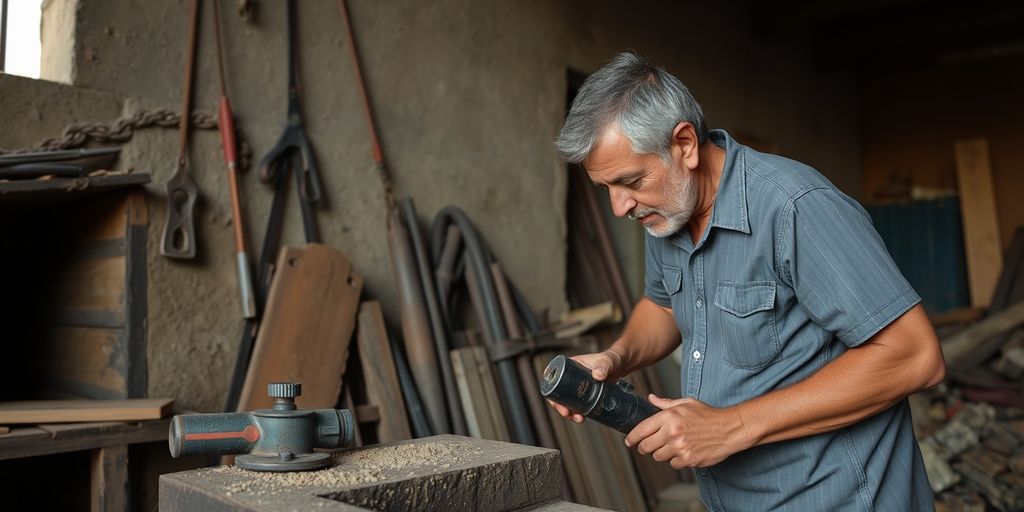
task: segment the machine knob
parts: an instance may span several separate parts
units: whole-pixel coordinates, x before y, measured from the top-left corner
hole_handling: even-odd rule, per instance
[[[286,383],[272,383],[268,384],[268,395],[272,398],[289,398],[293,399],[301,395],[301,383]]]

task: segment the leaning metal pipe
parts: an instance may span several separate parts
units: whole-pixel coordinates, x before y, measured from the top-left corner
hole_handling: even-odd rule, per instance
[[[531,362],[531,354],[527,352],[516,356],[516,363],[521,385],[524,391],[540,446],[555,449],[556,445],[553,432],[551,426],[548,422],[546,407],[541,396],[536,373]],[[515,305],[508,287],[506,278],[499,263],[493,262],[490,267],[498,298],[502,308],[507,329],[510,339],[522,339],[522,333],[518,324]]]
[[[437,285],[436,289],[444,318],[450,318],[449,302],[452,285],[455,280],[455,273],[456,262],[461,244],[461,234],[457,226],[449,224],[439,256],[435,258],[434,263],[436,268],[435,275]]]
[[[431,436],[434,429],[430,425],[430,421],[424,409],[413,378],[405,358],[404,350],[395,338],[393,330],[387,330],[387,340],[391,349],[397,375],[408,413],[410,426],[414,437],[419,438]]]
[[[458,208],[449,206],[439,212],[432,231],[435,240],[440,240],[440,234],[448,223],[453,223],[459,226],[465,243],[465,256],[473,264],[466,266],[466,272],[476,272],[477,282],[487,320],[486,326],[492,340],[503,340],[507,339],[495,288],[489,272],[489,259],[484,245],[468,217]],[[507,359],[494,364],[501,384],[500,388],[512,427],[513,441],[522,444],[536,445],[522,391],[519,385],[515,364]]]
[[[449,355],[449,345],[438,302],[430,265],[419,228],[415,206],[411,198],[406,198],[400,201],[400,206],[408,231],[417,263],[422,290],[428,313],[441,374],[453,432],[458,435],[469,435],[461,405]]]
[[[441,378],[438,371],[437,363],[438,359],[431,336],[429,321],[424,303],[423,292],[417,270],[415,258],[409,242],[409,234],[402,222],[397,207],[389,210],[388,235],[394,280],[399,289],[400,305],[400,313],[403,337],[411,370],[420,394],[436,434],[450,433]]]

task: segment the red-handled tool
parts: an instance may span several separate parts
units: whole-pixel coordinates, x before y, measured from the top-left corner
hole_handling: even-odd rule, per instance
[[[240,199],[237,171],[237,143],[231,108],[227,95],[224,75],[220,27],[219,2],[214,1],[214,20],[217,48],[218,73],[220,86],[219,115],[218,123],[222,141],[222,146],[227,168],[235,238],[236,254],[236,263],[243,315],[246,319],[256,317],[256,305],[250,266],[246,250],[245,235]]]

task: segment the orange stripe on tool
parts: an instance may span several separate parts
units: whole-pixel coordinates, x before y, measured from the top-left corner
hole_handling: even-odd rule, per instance
[[[237,432],[218,432],[196,433],[190,433],[185,435],[185,441],[191,441],[208,440],[231,439],[239,438],[250,442],[254,442],[260,438],[259,430],[255,427],[250,425],[246,427],[243,431]]]

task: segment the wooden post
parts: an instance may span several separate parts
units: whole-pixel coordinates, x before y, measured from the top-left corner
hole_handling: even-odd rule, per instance
[[[971,299],[971,305],[975,307],[987,307],[992,299],[1002,266],[1002,254],[987,140],[982,138],[957,141],[954,145],[966,252]]]
[[[127,445],[122,444],[102,447],[92,450],[91,471],[91,512],[123,511],[128,509],[128,474],[127,470],[128,454]]]

